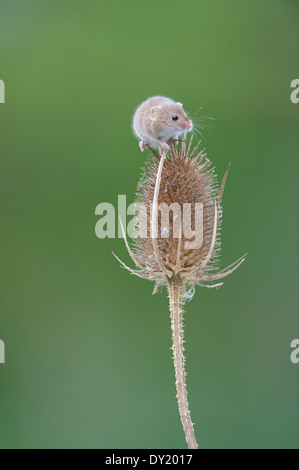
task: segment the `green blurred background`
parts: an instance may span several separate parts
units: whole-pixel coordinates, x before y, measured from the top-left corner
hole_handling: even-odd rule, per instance
[[[0,337],[6,344],[6,364],[0,364],[0,446],[11,448],[186,448],[176,403],[167,292],[151,296],[153,284],[129,275],[110,254],[113,249],[126,263],[131,263],[122,239],[98,239],[95,235],[95,207],[102,202],[117,204],[117,194],[127,194],[127,204],[131,203],[146,155],[141,153],[129,125],[136,105],[151,95],[162,94],[183,102],[190,116],[202,107],[201,113],[214,117],[212,133],[205,132],[204,145],[221,179],[230,160],[231,169],[224,197],[222,266],[226,266],[248,251],[248,259],[217,291],[198,288],[193,300],[186,305],[185,334],[190,407],[199,444],[201,448],[299,448],[299,365],[290,362],[290,340],[299,337],[298,304],[298,227],[297,206],[299,105],[290,102],[290,82],[299,76],[299,4],[297,0],[211,1],[62,1],[0,1],[0,77],[6,84],[6,104],[0,104],[1,194],[1,298]]]

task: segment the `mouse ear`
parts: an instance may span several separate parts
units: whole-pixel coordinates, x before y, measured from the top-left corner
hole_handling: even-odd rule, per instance
[[[183,107],[183,104],[181,102],[177,102],[176,104],[181,107]]]
[[[162,106],[152,106],[154,107],[150,107],[152,108],[150,109],[152,117],[155,118],[158,111],[161,107]]]

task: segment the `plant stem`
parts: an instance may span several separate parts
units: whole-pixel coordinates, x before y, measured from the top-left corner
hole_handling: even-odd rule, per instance
[[[158,234],[158,199],[160,187],[161,177],[164,161],[166,157],[166,152],[163,148],[161,151],[161,156],[156,179],[155,188],[152,206],[152,220],[151,218],[152,234],[153,248],[156,260],[162,272],[165,272],[165,269],[160,259],[157,240]]]
[[[187,443],[189,449],[198,449],[194,433],[193,425],[190,414],[187,396],[186,379],[186,374],[184,364],[183,329],[182,318],[183,314],[182,305],[182,297],[184,290],[184,284],[179,274],[172,277],[168,282],[168,288],[170,305],[172,336],[173,345],[172,346],[175,371],[176,387],[179,411]]]

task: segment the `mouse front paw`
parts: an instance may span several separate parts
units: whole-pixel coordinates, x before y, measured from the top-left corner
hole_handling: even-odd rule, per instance
[[[167,144],[168,143],[162,140],[159,140],[160,145],[162,149],[166,152],[170,149],[169,145]]]
[[[149,148],[150,145],[146,142],[142,140],[139,141],[139,146],[142,152],[145,151],[143,150]]]

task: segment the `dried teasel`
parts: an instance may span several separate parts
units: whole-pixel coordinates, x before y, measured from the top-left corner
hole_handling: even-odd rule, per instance
[[[169,295],[176,385],[179,410],[188,448],[198,448],[195,437],[188,404],[184,362],[183,333],[182,317],[184,301],[192,299],[195,285],[212,288],[219,287],[223,283],[215,282],[233,272],[245,260],[245,255],[224,269],[219,270],[220,232],[222,215],[221,200],[229,168],[226,172],[219,190],[214,170],[203,151],[198,151],[199,143],[192,149],[192,136],[187,147],[185,141],[171,142],[169,156],[161,149],[161,155],[152,149],[152,155],[147,164],[137,189],[136,201],[139,208],[139,216],[137,225],[139,237],[135,238],[131,249],[128,243],[122,226],[123,234],[128,251],[137,269],[133,269],[127,266],[115,255],[122,265],[134,275],[156,282],[154,294],[160,286],[167,286]]]

